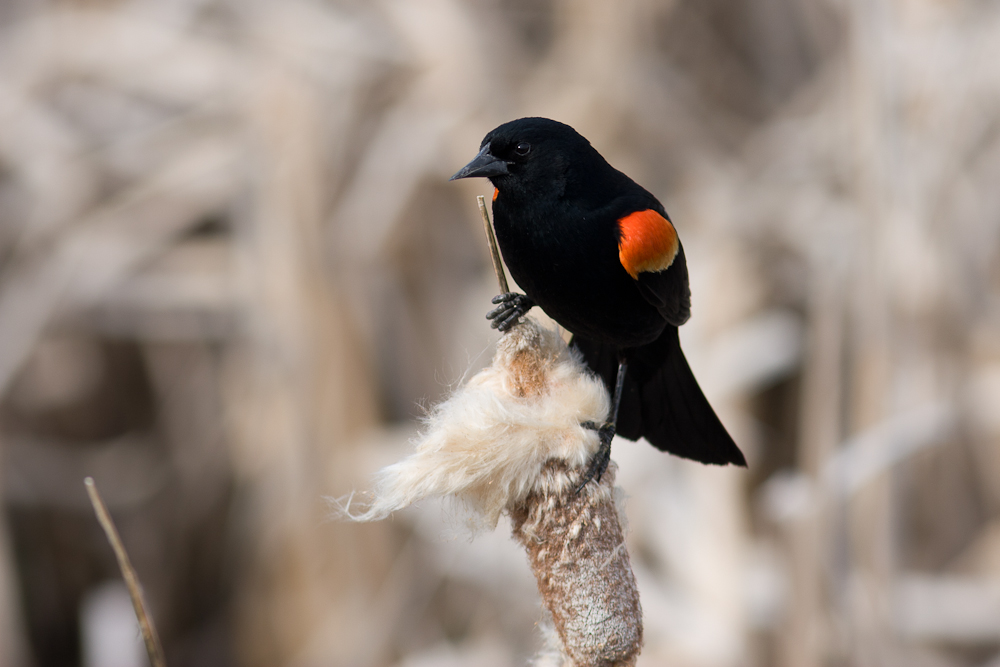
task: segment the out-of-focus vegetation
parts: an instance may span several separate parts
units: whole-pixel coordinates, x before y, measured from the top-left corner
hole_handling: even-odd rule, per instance
[[[613,449],[628,498],[630,542],[645,613],[646,646],[640,665],[811,667],[821,665],[977,666],[1000,662],[1000,4],[984,0],[170,0],[12,0],[0,5],[0,393],[0,667],[135,666],[134,635],[110,550],[90,512],[81,479],[96,477],[142,578],[172,667],[519,665],[537,648],[538,601],[529,568],[503,528],[468,541],[459,515],[431,504],[372,526],[330,522],[323,497],[365,488],[374,469],[403,455],[422,409],[490,358],[494,337],[484,317],[495,288],[474,199],[488,183],[446,183],[493,126],[517,116],[544,115],[574,124],[610,161],[663,199],[686,243],[695,313],[681,335],[693,368],[751,462],[749,471],[701,467],[622,440]]]

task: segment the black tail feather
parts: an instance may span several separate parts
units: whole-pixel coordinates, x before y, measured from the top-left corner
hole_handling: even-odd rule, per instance
[[[677,327],[668,326],[658,340],[646,346],[625,350],[629,363],[619,412],[616,432],[623,437],[634,440],[643,437],[660,450],[708,464],[733,464],[746,466],[745,458],[720,421],[701,390],[680,348]],[[574,337],[573,344],[582,354],[589,367],[602,378],[609,390],[613,391],[618,365],[618,350],[613,346]]]

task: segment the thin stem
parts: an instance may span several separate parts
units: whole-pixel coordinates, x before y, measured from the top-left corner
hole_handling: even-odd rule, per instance
[[[84,481],[89,496],[97,517],[117,558],[120,569],[130,595],[144,641],[151,667],[166,667],[163,651],[156,630],[148,613],[140,582],[108,511],[96,488],[93,478],[88,476]]]
[[[480,212],[483,219],[485,232],[490,246],[493,265],[498,282],[501,294],[505,294],[510,291],[508,286],[500,254],[492,226],[487,209],[484,196],[480,195],[477,199]]]

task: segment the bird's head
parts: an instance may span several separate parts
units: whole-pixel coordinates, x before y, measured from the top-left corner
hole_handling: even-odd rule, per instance
[[[521,118],[501,125],[488,133],[482,141],[480,150],[474,159],[452,176],[450,180],[474,177],[487,177],[502,193],[508,190],[527,192],[543,190],[549,193],[561,191],[569,169],[581,157],[593,158],[597,153],[585,138],[568,125],[545,118]]]

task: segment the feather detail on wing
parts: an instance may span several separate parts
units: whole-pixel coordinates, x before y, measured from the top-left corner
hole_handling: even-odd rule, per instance
[[[669,324],[679,326],[685,323],[690,316],[690,292],[685,257],[675,229],[668,219],[654,210],[646,209],[619,218],[619,258],[624,268],[635,281],[644,298],[655,307]]]
[[[651,208],[631,213],[619,219],[619,258],[623,266],[633,279],[639,280],[639,273],[664,271],[670,267],[677,253],[679,244],[676,231],[668,219]]]

